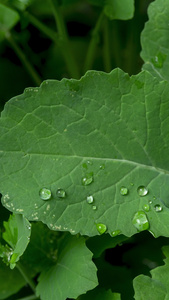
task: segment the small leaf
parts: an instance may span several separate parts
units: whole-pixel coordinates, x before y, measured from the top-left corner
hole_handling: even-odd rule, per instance
[[[19,17],[18,13],[2,4],[0,4],[0,41],[4,39],[7,31],[8,31],[15,26],[18,21],[19,21]]]
[[[163,246],[163,251],[166,257],[166,259],[164,259],[165,265],[157,267],[151,271],[150,272],[152,277],[151,278],[147,276],[143,275],[140,275],[135,278],[133,282],[135,293],[135,299],[138,300],[147,299],[147,300],[151,299],[156,300],[163,300],[168,298],[169,296],[169,281],[168,277],[169,271],[169,246],[165,246],[164,248]]]
[[[105,0],[105,5],[104,10],[105,14],[112,20],[114,19],[127,20],[132,18],[134,14],[134,0],[107,0],[106,2]]]
[[[126,20],[130,19],[133,17],[134,13],[134,0],[106,0],[108,1],[102,0],[87,0],[92,4],[98,6],[103,7],[105,15],[111,20],[115,19]]]
[[[142,49],[141,56],[144,61],[143,69],[145,69],[152,73],[152,75],[156,77],[160,80],[169,80],[169,71],[168,73],[169,65],[169,24],[168,20],[169,10],[169,0],[157,0],[150,4],[148,11],[149,20],[148,20],[142,33],[141,38]]]
[[[31,231],[31,226],[28,220],[23,217],[25,216],[19,215],[11,215],[8,221],[9,222],[4,222],[5,231],[3,234],[3,239],[10,245],[13,250],[13,252],[10,258],[9,262],[12,269],[15,267],[16,263],[24,252],[29,242]]]
[[[85,240],[82,238],[78,238],[70,236],[65,238],[58,254],[58,259],[57,264],[52,267],[48,270],[44,270],[41,274],[39,278],[39,283],[37,287],[37,295],[41,297],[44,300],[55,300],[57,294],[57,300],[64,300],[69,297],[70,298],[77,298],[81,294],[85,293],[89,290],[97,286],[98,282],[97,283],[96,268],[92,260],[92,253],[88,249],[85,244]]]

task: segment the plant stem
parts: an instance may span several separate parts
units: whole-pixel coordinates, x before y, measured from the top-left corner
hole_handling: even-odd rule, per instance
[[[57,0],[50,0],[56,24],[58,31],[59,38],[58,40],[60,48],[61,48],[62,54],[66,63],[67,67],[68,70],[71,77],[78,79],[80,76],[79,70],[75,59],[73,55],[68,37],[67,32],[60,10]]]
[[[19,271],[25,280],[31,288],[34,293],[36,294],[36,288],[35,284],[25,269],[21,263],[17,263],[16,266]]]
[[[103,11],[102,11],[98,19],[94,29],[93,28],[91,40],[89,45],[87,54],[84,66],[84,74],[88,69],[89,71],[92,67],[94,59],[96,47],[98,43],[98,36],[101,25],[104,15]]]
[[[35,296],[36,295],[30,295],[32,296],[29,296],[22,298],[16,300],[35,300],[40,298]]]
[[[48,26],[45,25],[35,17],[29,13],[27,12],[26,12],[23,14],[26,19],[37,28],[52,40],[56,43],[58,43],[58,36],[56,32],[48,27]]]
[[[105,18],[104,23],[104,37],[103,54],[104,65],[104,69],[106,72],[110,72],[112,68],[111,64],[111,60],[110,45],[109,29],[109,25],[108,20],[109,19]]]
[[[17,44],[15,40],[13,38],[10,32],[6,32],[6,38],[10,45],[13,49],[19,58],[25,68],[36,85],[40,85],[42,81],[40,77],[25,55],[21,49]]]

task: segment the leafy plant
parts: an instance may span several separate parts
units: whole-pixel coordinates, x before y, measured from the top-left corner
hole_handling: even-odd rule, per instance
[[[1,93],[0,144],[0,190],[1,194],[0,221],[1,230],[0,251],[0,299],[15,300],[31,300],[35,299],[48,300],[84,299],[109,300],[127,299],[163,300],[169,297],[168,284],[169,260],[169,205],[168,196],[169,162],[168,150],[169,146],[168,121],[169,112],[168,57],[168,24],[169,4],[167,0],[156,0],[151,3],[147,0],[134,1],[56,0],[1,0],[0,5],[0,62],[2,87]]]

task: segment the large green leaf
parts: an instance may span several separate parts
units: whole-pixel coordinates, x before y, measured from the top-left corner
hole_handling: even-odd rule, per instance
[[[98,234],[96,224],[105,224],[109,233],[119,230],[126,236],[131,236],[139,230],[148,229],[157,236],[161,235],[169,236],[168,226],[169,222],[169,192],[168,188],[169,176],[169,131],[168,126],[169,104],[169,87],[167,82],[160,82],[147,72],[143,72],[138,75],[130,77],[117,68],[109,74],[91,71],[87,73],[80,81],[63,79],[61,82],[53,80],[44,82],[40,88],[31,88],[26,90],[23,95],[15,97],[8,102],[1,116],[0,123],[0,169],[0,190],[3,195],[2,202],[5,207],[16,213],[22,213],[30,220],[41,220],[54,230],[69,231],[74,234],[79,232],[86,235],[93,236]],[[44,187],[50,189],[52,194],[51,199],[46,201],[41,198],[38,192]],[[142,190],[144,196],[140,196],[137,190],[139,186],[145,186],[148,192],[147,194]],[[86,199],[91,196],[88,200],[94,199],[93,203],[89,204]],[[63,189],[66,193],[62,191],[57,189]]]
[[[4,222],[5,231],[3,234],[3,238],[11,247],[13,249],[11,257],[9,262],[11,268],[14,268],[21,255],[23,254],[29,242],[31,231],[31,225],[27,219],[25,219],[23,215],[11,215],[9,218],[8,222]]]
[[[169,71],[168,73],[169,67],[169,24],[168,20],[169,10],[169,0],[157,0],[150,4],[148,11],[149,20],[146,24],[141,36],[141,40],[142,48],[141,56],[145,63],[142,68],[149,71],[156,77],[161,80],[165,79],[169,80]]]
[[[140,300],[144,299],[149,300],[153,299],[154,300],[165,300],[169,299],[169,276],[168,278],[169,270],[169,246],[163,247],[163,251],[166,257],[165,261],[165,265],[163,266],[158,267],[151,271],[151,276],[153,277],[149,277],[144,275],[140,275],[134,279],[133,283],[135,291],[135,298],[136,300]]]
[[[80,295],[96,287],[98,283],[97,278],[96,272],[96,268],[92,260],[92,253],[88,249],[85,244],[84,238],[79,238],[70,236],[65,238],[58,254],[58,259],[57,264],[52,267],[48,270],[44,270],[41,274],[39,278],[39,283],[37,287],[37,294],[44,300],[55,300],[57,294],[57,300],[65,300],[67,297],[72,298],[76,298]]]

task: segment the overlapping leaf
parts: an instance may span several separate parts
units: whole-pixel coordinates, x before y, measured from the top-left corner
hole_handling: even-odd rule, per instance
[[[141,56],[145,63],[142,68],[149,71],[156,77],[160,80],[169,80],[169,71],[168,73],[169,67],[169,24],[168,20],[169,10],[169,0],[155,0],[149,7],[148,12],[149,20],[146,24],[141,36],[141,40],[142,48]]]
[[[85,240],[82,238],[72,237],[70,236],[65,238],[58,254],[58,259],[57,264],[47,270],[44,270],[41,274],[39,278],[39,283],[37,287],[37,294],[44,300],[55,300],[57,295],[57,300],[65,300],[67,297],[72,298],[76,298],[80,295],[96,287],[98,283],[96,273],[96,268],[92,260],[92,253],[88,249],[85,244]]]
[[[153,277],[149,277],[144,275],[140,275],[134,279],[135,298],[136,300],[140,300],[144,299],[149,300],[153,299],[156,300],[161,300],[168,299],[169,297],[169,282],[168,278],[169,268],[169,246],[167,246],[163,248],[164,253],[166,257],[165,261],[165,265],[163,266],[158,267],[151,271],[151,276]]]
[[[105,224],[109,233],[116,230],[127,236],[135,234],[138,230],[132,225],[132,220],[137,211],[142,211],[149,206],[149,211],[145,213],[150,224],[149,228],[156,236],[160,235],[169,236],[168,226],[169,210],[169,192],[168,188],[169,176],[169,156],[168,152],[169,144],[168,124],[169,106],[169,87],[167,82],[160,82],[148,73],[143,72],[136,76],[131,77],[117,69],[108,74],[93,71],[89,72],[79,81],[74,80],[50,81],[44,82],[40,88],[27,89],[24,94],[10,100],[2,113],[0,124],[0,169],[0,190],[3,195],[2,202],[8,209],[17,213],[22,213],[30,220],[41,220],[54,230],[69,231],[74,234],[79,232],[86,235],[93,236],[98,234],[96,224]],[[50,189],[52,194],[50,201],[45,201],[40,197],[39,192],[44,187]],[[139,186],[146,186],[148,194],[140,197],[137,190]],[[62,189],[66,192],[65,197],[58,197],[57,189]],[[121,187],[127,187],[127,194],[123,195],[120,191]],[[87,200],[88,195],[93,197],[93,203],[89,204]]]
[[[23,215],[11,215],[8,221],[9,222],[4,222],[5,231],[3,234],[3,238],[11,247],[13,251],[12,250],[11,256],[9,262],[12,269],[15,267],[16,263],[24,252],[29,242],[30,235],[31,231],[31,226],[28,220],[25,219]]]

